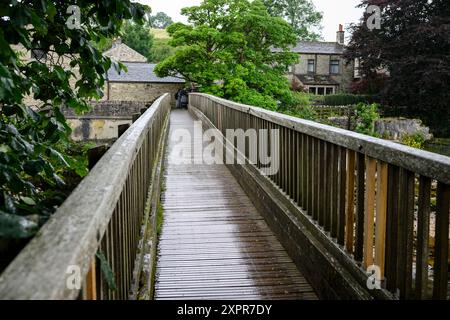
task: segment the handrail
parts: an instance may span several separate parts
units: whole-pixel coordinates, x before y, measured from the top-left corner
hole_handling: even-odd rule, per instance
[[[397,143],[381,139],[339,128],[283,114],[260,108],[234,102],[208,94],[190,93],[190,97],[202,96],[235,110],[240,111],[308,135],[367,155],[390,163],[396,165],[425,176],[436,179],[446,184],[450,184],[450,157],[414,148]]]
[[[161,138],[167,122],[170,109],[170,94],[164,94],[120,137],[29,244],[24,249],[0,276],[0,298],[5,299],[79,299],[80,289],[76,282],[84,281],[82,293],[84,298],[127,299],[133,272],[133,267],[151,175]],[[105,257],[112,271],[117,290],[110,289],[100,269],[106,267],[94,262],[97,252]]]
[[[190,93],[190,109],[205,118],[225,136],[227,129],[279,130],[279,156],[270,154],[280,160],[280,168],[275,175],[259,178],[277,187],[272,190],[280,190],[287,203],[291,203],[302,216],[301,221],[312,221],[308,225],[313,227],[320,239],[325,239],[327,248],[337,248],[333,252],[339,253],[338,260],[351,267],[351,271],[362,287],[366,287],[366,272],[379,270],[378,278],[383,288],[402,299],[419,298],[447,299],[448,291],[450,191],[450,158],[376,138],[250,106],[237,103],[206,94]],[[265,167],[258,159],[257,163],[246,163],[256,172]],[[304,266],[315,279],[319,270],[309,266]],[[286,233],[290,234],[289,226],[277,225],[278,230],[286,228]],[[430,258],[434,269],[431,275],[428,269]],[[239,148],[238,143],[233,141],[234,148]],[[310,246],[306,245],[303,250],[310,250]],[[248,150],[241,150],[245,156]],[[434,222],[434,232],[430,226]]]

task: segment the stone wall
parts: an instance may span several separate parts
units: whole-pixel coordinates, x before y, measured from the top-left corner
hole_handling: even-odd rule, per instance
[[[105,117],[120,118],[131,119],[133,114],[138,113],[144,108],[148,108],[152,104],[154,100],[146,102],[136,101],[99,101],[101,102],[94,101],[90,102],[92,109],[90,112],[87,112],[82,115],[77,115],[73,109],[64,109],[63,114],[69,119],[73,118],[88,117],[92,118]]]
[[[175,93],[186,85],[182,84],[164,83],[133,83],[109,82],[108,85],[108,100],[136,101],[141,102],[149,102],[153,101],[160,96],[165,93],[171,93],[172,97],[172,101],[171,102],[174,107],[175,103]]]
[[[76,115],[72,109],[65,109],[63,112],[72,130],[71,138],[75,141],[83,141],[108,142],[117,138],[118,132],[118,126],[124,124],[132,124],[132,114],[141,113],[141,109],[150,107],[153,101],[146,102],[134,101],[104,101],[102,102],[91,102],[92,107],[92,111],[89,112],[82,115]]]
[[[121,119],[112,119],[103,118],[105,119],[87,118],[81,118],[77,119],[67,119],[68,123],[72,129],[72,133],[71,138],[75,141],[103,141],[107,142],[117,138],[118,136],[118,126],[124,124],[131,124],[133,120]]]
[[[429,128],[423,125],[421,120],[417,119],[395,118],[382,118],[375,121],[375,133],[382,138],[390,140],[401,141],[406,136],[413,136],[419,134],[426,140],[432,139],[432,135]],[[342,116],[338,117],[331,117],[327,120],[334,126],[349,130],[355,130],[357,125],[353,116],[350,120],[347,116]]]
[[[375,124],[375,130],[380,136],[388,138],[392,140],[401,140],[405,136],[412,136],[418,134],[422,135],[426,140],[432,139],[432,135],[429,128],[424,126],[421,120],[417,119],[395,118],[384,118],[379,120]]]

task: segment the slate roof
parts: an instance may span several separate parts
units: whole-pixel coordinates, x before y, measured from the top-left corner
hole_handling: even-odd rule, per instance
[[[344,50],[344,46],[339,44],[336,42],[331,42],[309,41],[299,41],[296,46],[291,49],[291,52],[305,54],[332,54],[339,55],[343,54]],[[275,48],[271,50],[274,52],[279,52],[282,50]]]
[[[108,71],[108,81],[113,82],[136,82],[159,83],[185,83],[185,80],[179,78],[171,77],[166,77],[162,78],[158,77],[154,74],[154,69],[156,64],[145,63],[129,62],[122,63],[127,66],[128,72],[122,71],[119,75],[113,67]]]

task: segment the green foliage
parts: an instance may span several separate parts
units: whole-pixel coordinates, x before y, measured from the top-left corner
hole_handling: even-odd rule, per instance
[[[380,93],[383,100],[390,106],[407,106],[400,115],[412,118],[420,118],[432,131],[436,135],[443,137],[450,137],[450,114],[449,110],[450,92],[449,88],[450,70],[450,30],[449,26],[450,8],[450,0],[398,0],[392,1],[370,0],[362,0],[359,6],[364,12],[361,22],[351,26],[352,37],[344,56],[350,61],[358,57],[360,62],[359,71],[363,79],[371,85],[366,87],[378,87],[377,70],[387,70],[389,74]],[[366,13],[364,9],[372,5],[377,5],[381,10],[382,20],[380,29],[370,30],[365,22],[373,12]]]
[[[309,94],[309,97],[312,104],[317,105],[324,105],[325,96],[323,95],[319,95]]]
[[[335,106],[355,105],[361,103],[372,103],[374,99],[370,96],[366,95],[343,94],[335,94],[333,95],[328,95],[324,96],[323,101],[324,105]]]
[[[171,39],[154,39],[153,48],[152,46],[151,53],[151,57],[150,61],[156,63],[158,63],[162,61],[175,54],[176,48],[172,47],[169,43]]]
[[[159,12],[155,15],[149,17],[149,19],[148,23],[150,27],[160,29],[165,29],[170,26],[173,22],[172,18],[165,13],[163,12]]]
[[[144,56],[151,61],[152,55],[152,49],[154,38],[150,31],[150,28],[138,23],[135,23],[131,21],[125,21],[122,31],[122,39],[124,43]]]
[[[423,149],[424,147],[425,141],[425,137],[421,134],[419,133],[417,133],[413,135],[405,135],[402,137],[401,142],[406,145],[414,148]]]
[[[311,106],[307,105],[301,105],[303,106],[298,106],[282,112],[288,115],[300,118],[307,120],[316,121],[318,118],[317,112]]]
[[[317,11],[312,1],[308,0],[263,0],[263,1],[271,15],[280,17],[286,20],[292,27],[299,40],[316,40],[320,39],[321,21],[322,23],[323,14]]]
[[[96,256],[98,260],[100,265],[100,269],[105,280],[108,286],[111,291],[116,291],[117,287],[114,276],[114,273],[109,264],[103,252],[100,251],[96,253]]]
[[[378,111],[378,104],[369,104],[359,103],[356,107],[356,117],[357,123],[356,132],[372,136],[376,136],[375,131],[375,121],[380,118]]]
[[[295,104],[297,106],[310,106],[311,104],[311,98],[309,94],[301,92],[296,92],[295,94],[294,92]]]
[[[254,105],[274,110],[280,106],[295,105],[295,100],[289,88],[288,82],[284,75],[288,67],[297,61],[297,55],[290,52],[289,46],[296,44],[296,38],[291,27],[280,18],[270,16],[264,4],[258,0],[253,1],[243,0],[204,0],[201,5],[182,9],[182,13],[188,17],[190,25],[186,25],[179,23],[172,24],[167,30],[172,37],[171,44],[179,49],[173,55],[159,63],[155,70],[158,76],[177,76],[181,75],[188,81],[198,84],[201,92],[206,92],[238,102]],[[274,47],[279,48],[283,51],[275,54],[270,50]]]
[[[83,176],[86,172],[84,165],[80,159],[68,153],[70,128],[60,110],[64,107],[74,108],[78,113],[89,109],[87,99],[101,98],[105,75],[112,64],[111,60],[103,56],[94,44],[118,34],[123,20],[135,17],[140,21],[143,16],[144,6],[131,4],[128,0],[93,2],[77,2],[83,17],[79,28],[71,29],[66,24],[69,16],[66,12],[69,5],[73,5],[73,1],[20,1],[9,0],[0,3],[0,91],[0,238],[30,238],[65,199],[67,195],[68,182],[63,179],[70,172]],[[40,50],[39,60],[23,61],[24,55],[15,50],[22,47],[25,51]],[[24,101],[27,96],[34,98],[40,105],[32,107],[25,105]]]

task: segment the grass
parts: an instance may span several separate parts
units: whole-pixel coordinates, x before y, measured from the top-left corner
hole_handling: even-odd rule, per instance
[[[156,39],[170,39],[170,37],[166,30],[164,29],[156,29],[152,28],[151,31],[151,32],[155,38]]]

